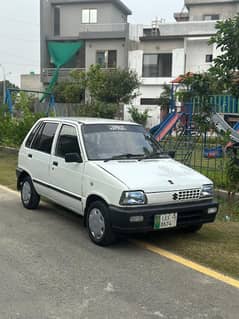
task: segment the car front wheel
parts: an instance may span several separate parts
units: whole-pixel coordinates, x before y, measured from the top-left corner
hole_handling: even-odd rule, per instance
[[[109,211],[107,206],[104,202],[100,201],[96,201],[92,203],[91,203],[88,209],[87,216],[87,226],[89,234],[90,239],[96,244],[100,246],[108,246],[114,243],[116,239],[116,237],[112,229],[110,220]]]
[[[32,182],[31,178],[29,176],[25,176],[21,184],[21,200],[24,207],[28,209],[37,209],[39,205],[40,200],[40,196],[37,193]]]

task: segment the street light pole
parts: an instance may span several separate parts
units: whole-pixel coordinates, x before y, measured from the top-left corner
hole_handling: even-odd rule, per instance
[[[6,97],[6,74],[4,66],[1,64],[0,63],[1,70],[2,68],[3,76],[3,104],[5,103]]]

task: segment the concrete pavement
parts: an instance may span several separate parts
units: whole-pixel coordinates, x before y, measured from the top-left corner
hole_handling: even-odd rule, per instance
[[[82,218],[58,207],[43,203],[38,211],[28,211],[22,208],[19,197],[15,194],[4,190],[0,188],[0,319],[71,319],[92,318],[107,319],[158,318],[199,319],[203,318],[216,319],[239,319],[239,290],[223,283],[196,272],[124,241],[110,248],[99,248],[89,241],[87,231],[83,228]]]

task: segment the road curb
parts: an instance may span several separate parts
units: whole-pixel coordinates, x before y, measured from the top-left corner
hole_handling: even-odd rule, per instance
[[[216,189],[215,192],[216,195],[224,199],[228,200],[229,193],[230,192],[226,190]],[[234,196],[235,199],[239,199],[239,193],[235,193]]]
[[[2,191],[7,191],[8,192],[16,195],[19,196],[19,192],[13,190],[7,187],[0,184],[0,189],[4,190]]]
[[[19,150],[19,149],[12,147],[0,146],[0,151],[5,151],[9,153],[16,154],[18,154]]]
[[[233,287],[239,289],[239,280],[223,274],[210,268],[197,263],[178,255],[154,245],[141,241],[131,240],[132,243],[137,246],[165,258],[190,269],[202,274]]]

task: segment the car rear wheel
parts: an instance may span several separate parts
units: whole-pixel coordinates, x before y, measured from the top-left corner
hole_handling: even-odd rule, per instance
[[[32,182],[31,178],[29,176],[25,176],[21,184],[21,200],[24,207],[28,209],[37,209],[39,205],[40,200],[40,196],[37,193]]]
[[[114,243],[116,239],[116,237],[113,231],[112,230],[110,219],[109,212],[107,205],[102,201],[96,201],[92,203],[91,203],[88,209],[87,216],[87,226],[89,234],[90,239],[96,244],[100,246],[108,246]]]

